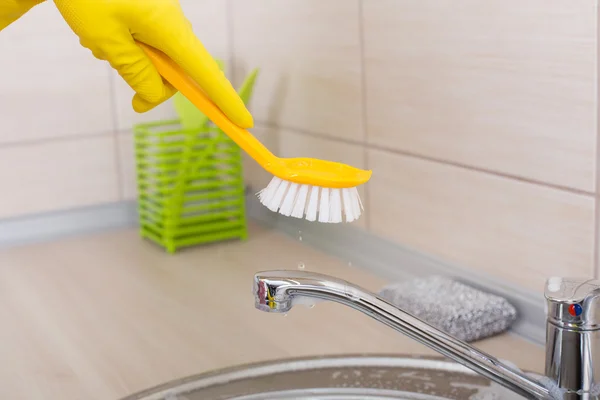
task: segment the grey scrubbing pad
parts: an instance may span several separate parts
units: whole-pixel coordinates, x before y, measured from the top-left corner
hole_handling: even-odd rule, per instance
[[[450,278],[439,276],[432,276],[389,285],[383,288],[380,292],[381,297],[404,310],[441,330],[457,338],[467,342],[478,340],[506,331],[516,319],[517,315],[516,309],[504,298],[484,292]]]

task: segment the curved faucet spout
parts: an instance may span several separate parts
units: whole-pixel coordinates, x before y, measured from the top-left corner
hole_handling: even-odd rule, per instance
[[[374,294],[350,283],[330,276],[303,271],[280,270],[260,272],[255,275],[254,284],[255,307],[261,311],[283,313],[288,312],[294,305],[295,301],[301,301],[309,298],[333,301],[351,307],[404,334],[457,362],[527,398],[542,399],[551,398],[548,389],[519,370],[502,363],[497,359],[441,331],[400,309]]]

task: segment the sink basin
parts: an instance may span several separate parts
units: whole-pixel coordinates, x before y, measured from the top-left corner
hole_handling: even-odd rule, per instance
[[[233,367],[176,380],[127,397],[121,400],[292,400],[366,400],[385,399],[424,400],[446,399],[463,400],[499,400],[523,398],[462,366],[446,359],[433,357],[387,355],[349,355],[290,359],[265,362]]]

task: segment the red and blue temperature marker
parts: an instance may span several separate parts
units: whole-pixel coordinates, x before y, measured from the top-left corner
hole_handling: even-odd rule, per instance
[[[568,309],[569,314],[575,317],[579,316],[582,312],[582,308],[581,305],[577,304],[571,304]]]

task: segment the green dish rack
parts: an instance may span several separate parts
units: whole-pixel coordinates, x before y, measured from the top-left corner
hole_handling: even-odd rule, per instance
[[[171,254],[184,247],[231,239],[246,240],[248,233],[241,149],[190,102],[178,92],[173,99],[174,107],[180,119],[139,124],[134,127],[134,138],[138,196],[138,211],[141,237],[154,242]],[[259,70],[253,70],[238,91],[243,101],[248,104]]]

